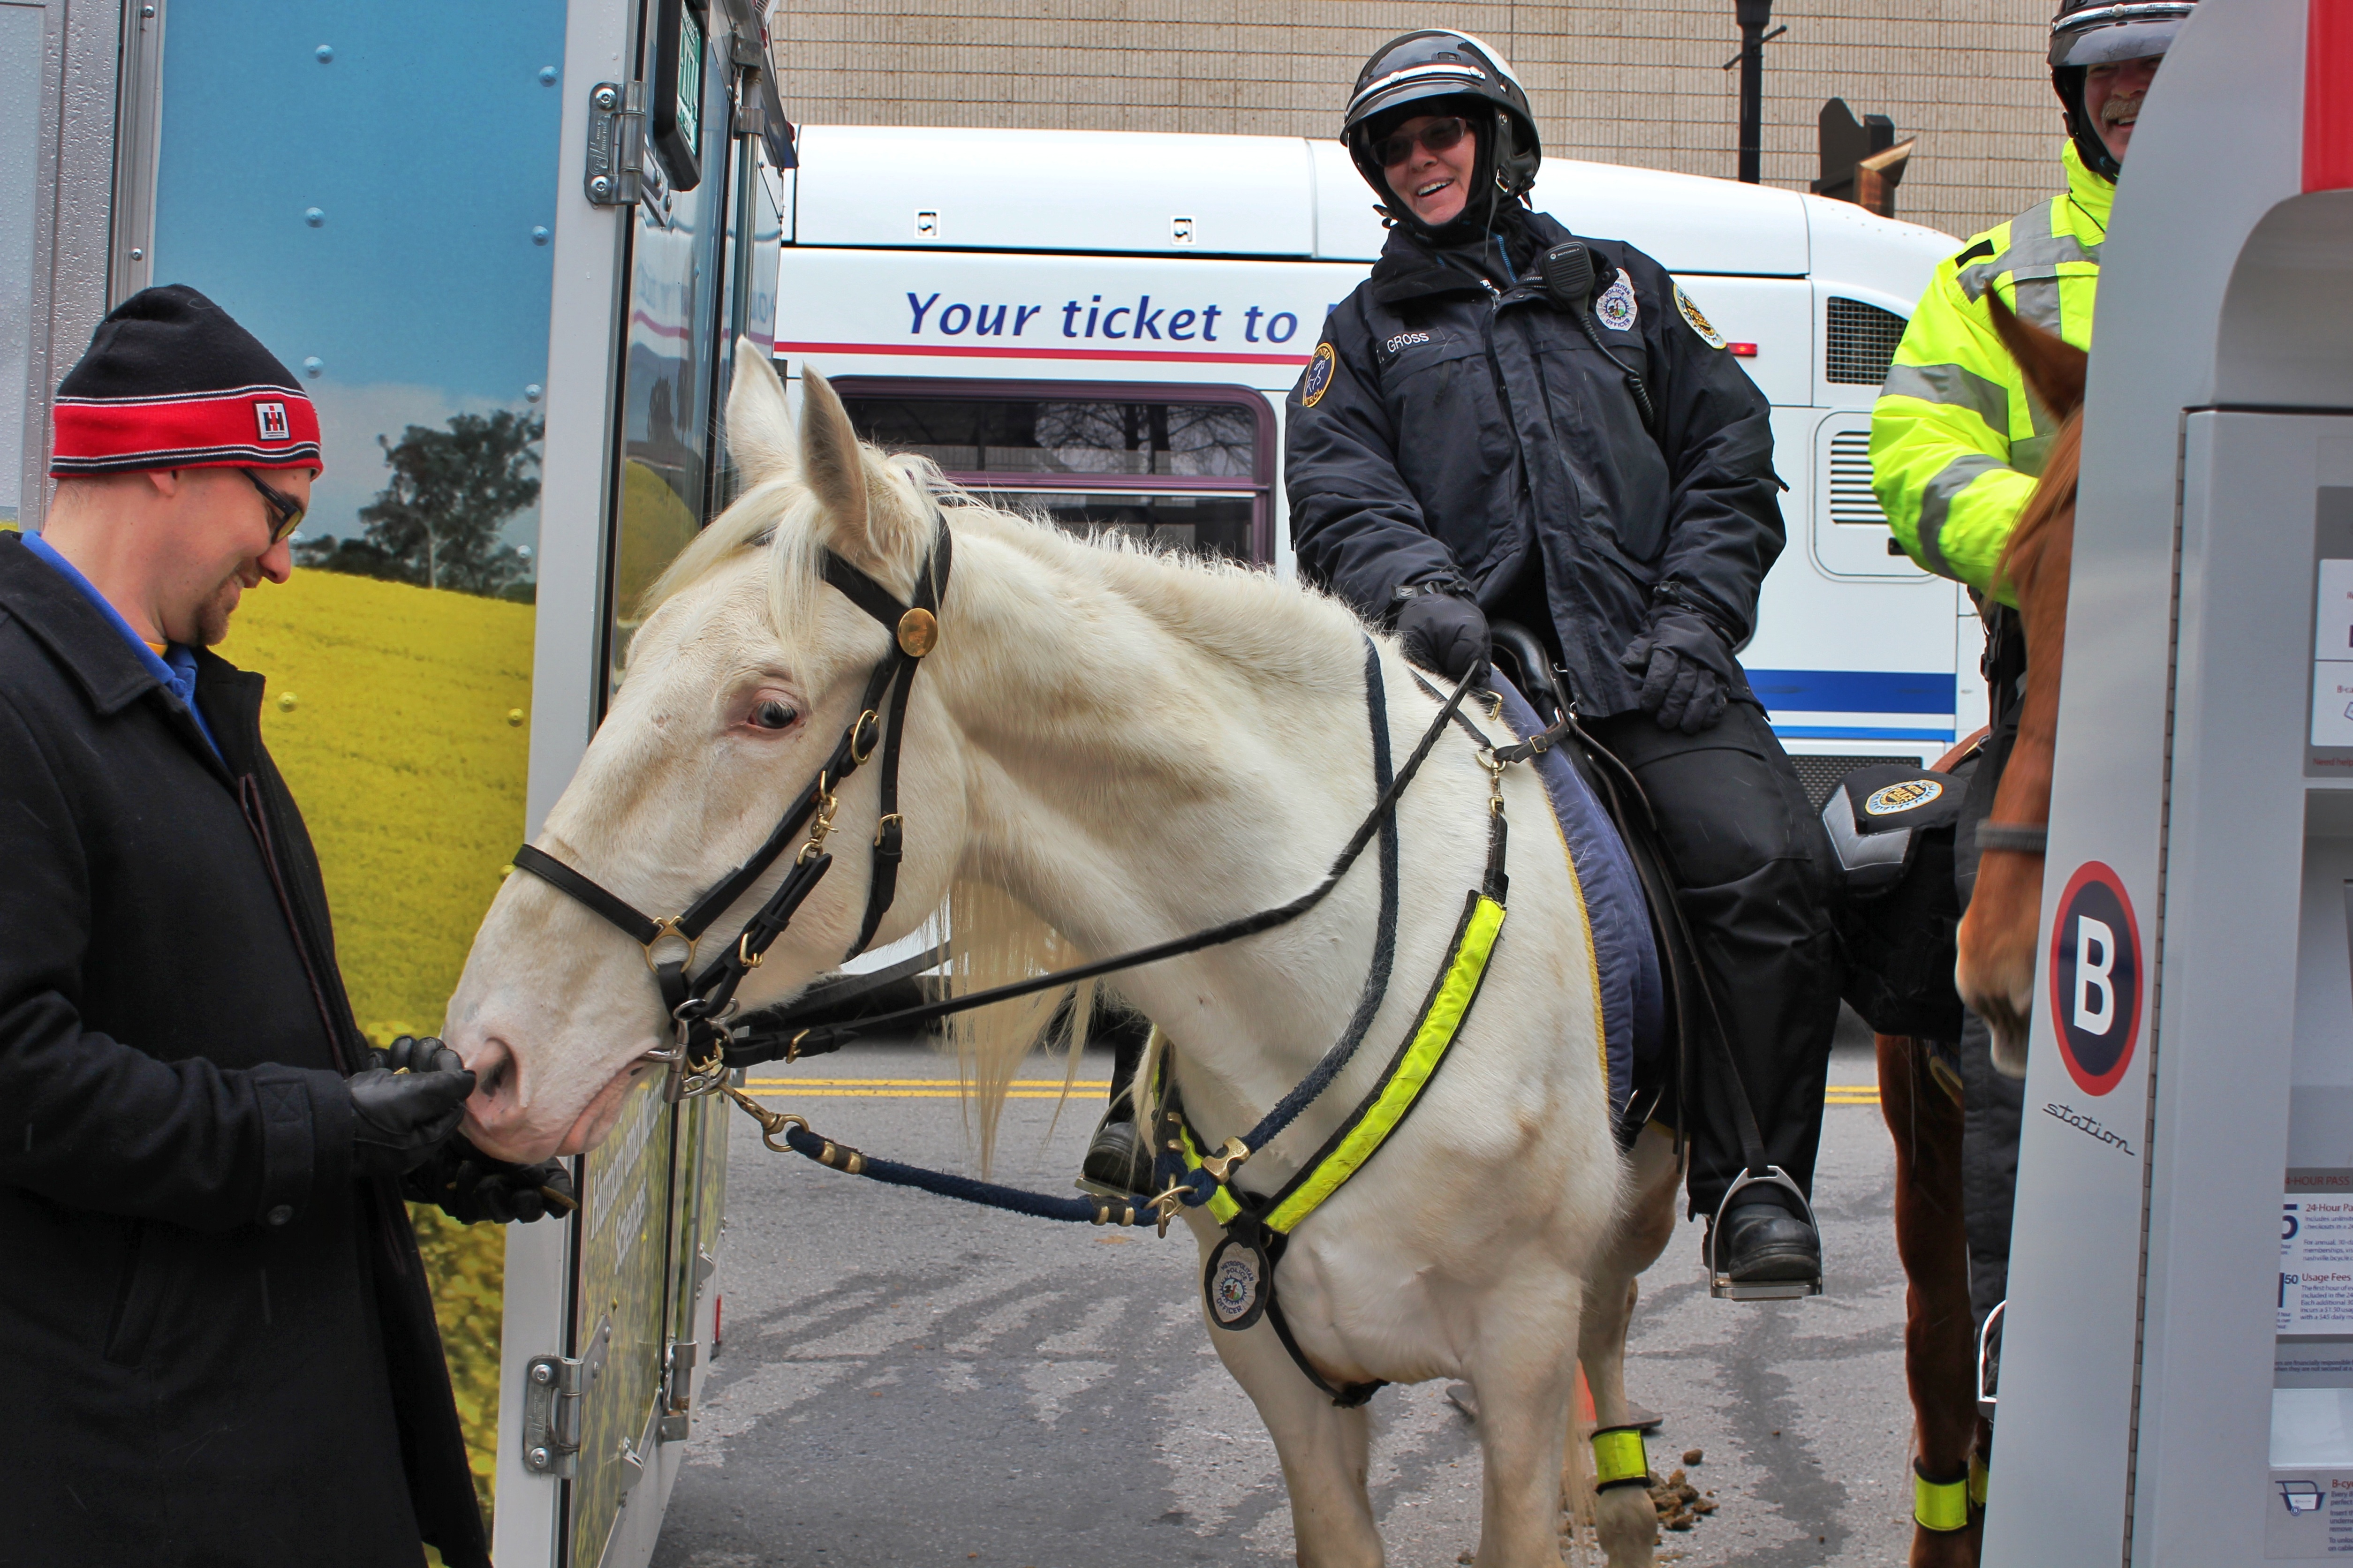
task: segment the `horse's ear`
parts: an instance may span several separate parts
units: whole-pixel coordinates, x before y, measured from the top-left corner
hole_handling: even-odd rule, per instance
[[[802,370],[802,416],[800,435],[800,459],[803,477],[821,505],[837,544],[846,554],[871,559],[878,553],[871,539],[868,487],[858,439],[844,405],[823,376],[804,363]]]
[[[726,411],[727,445],[735,465],[754,486],[779,478],[794,470],[796,442],[784,387],[765,350],[745,336],[737,341],[733,378]]]
[[[2055,420],[2063,420],[2084,403],[2088,355],[2053,333],[2021,321],[1989,288],[1985,298],[1996,331],[2020,365],[2029,388]]]

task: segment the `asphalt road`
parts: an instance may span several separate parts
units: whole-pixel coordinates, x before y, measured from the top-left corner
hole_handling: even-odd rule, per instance
[[[764,1151],[747,1117],[733,1141],[723,1264],[723,1332],[655,1558],[657,1568],[776,1568],[850,1563],[912,1568],[1163,1568],[1171,1563],[1290,1564],[1289,1512],[1271,1441],[1206,1342],[1191,1240],[1027,1220],[868,1183]],[[1667,1536],[1662,1561],[1771,1568],[1901,1564],[1908,1538],[1907,1413],[1901,1369],[1903,1288],[1890,1226],[1893,1161],[1873,1098],[1832,1095],[1815,1193],[1828,1250],[1827,1294],[1807,1302],[1733,1304],[1707,1299],[1698,1260],[1700,1225],[1690,1223],[1643,1281],[1630,1366],[1629,1393],[1668,1415],[1650,1451],[1662,1472],[1690,1447],[1705,1451],[1691,1478],[1720,1503],[1692,1532]],[[1391,1564],[1450,1565],[1476,1542],[1479,1458],[1472,1425],[1434,1384],[1378,1394],[1372,1485]],[[973,1170],[950,1062],[917,1047],[849,1050],[791,1076],[809,1086],[788,1101],[826,1134],[878,1153]],[[1100,1089],[1073,1098],[1056,1124],[1050,1088],[1008,1106],[997,1178],[1065,1193],[1099,1110]],[[1872,1085],[1868,1040],[1837,1052],[1832,1085]],[[1080,1077],[1103,1080],[1109,1062],[1087,1059]]]

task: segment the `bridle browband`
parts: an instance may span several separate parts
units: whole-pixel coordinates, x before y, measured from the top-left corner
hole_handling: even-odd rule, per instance
[[[826,848],[843,783],[879,752],[879,824],[871,847],[871,879],[864,917],[844,962],[866,951],[893,902],[903,847],[903,817],[898,810],[898,780],[905,720],[914,673],[937,643],[939,609],[952,564],[952,537],[935,506],[935,542],[916,580],[912,604],[902,604],[872,578],[828,549],[821,556],[824,580],[892,634],[892,649],[873,669],[856,709],[827,762],[789,806],[761,847],[677,916],[650,918],[594,879],[528,843],[516,851],[512,863],[581,903],[640,945],[677,1033],[674,1045],[643,1058],[669,1065],[666,1097],[673,1101],[715,1089],[725,1077],[723,1020],[734,1011],[734,994],[829,869],[833,858]],[[725,952],[694,973],[699,942],[714,921],[755,886],[806,826],[808,833],[785,878]],[[684,945],[681,957],[658,958],[657,948],[672,941]]]

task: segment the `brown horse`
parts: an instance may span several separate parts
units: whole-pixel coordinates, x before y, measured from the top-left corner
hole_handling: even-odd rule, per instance
[[[2044,857],[2037,845],[2048,817],[2076,499],[2086,355],[2056,337],[2019,321],[1996,295],[1987,299],[1994,323],[2043,407],[2060,425],[2041,480],[2000,559],[2000,575],[2015,587],[2030,657],[2018,733],[1979,838],[1981,856],[1969,907],[1959,928],[1956,983],[1964,1002],[1990,1026],[1995,1066],[2014,1077],[2024,1072]],[[1962,1098],[1958,1082],[1934,1073],[1928,1047],[1906,1037],[1876,1037],[1882,1105],[1896,1150],[1895,1221],[1898,1249],[1907,1277],[1906,1373],[1915,1417],[1915,1468],[1929,1482],[1975,1481],[1992,1436],[1978,1411],[1976,1346],[1961,1199]],[[1941,1531],[1915,1523],[1909,1568],[1975,1568],[1979,1557],[1982,1510],[1972,1502],[1962,1528]],[[1959,763],[1977,742],[1975,737],[1939,762],[1940,771]]]
[[[2029,667],[2018,731],[1989,816],[1978,831],[1982,856],[1969,908],[1959,927],[1956,980],[1964,1003],[1986,1020],[1991,1031],[1994,1065],[2010,1077],[2024,1076],[2043,868],[2041,835],[2048,822],[2080,458],[2080,419],[2088,356],[2055,336],[2021,321],[1990,292],[1987,300],[1996,329],[2022,368],[2029,388],[2060,426],[2041,479],[2003,552],[1998,575],[2014,588],[2027,644]]]

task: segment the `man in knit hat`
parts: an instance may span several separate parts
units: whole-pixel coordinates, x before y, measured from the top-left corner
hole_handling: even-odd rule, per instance
[[[401,1196],[432,1196],[462,1218],[537,1217],[557,1169],[494,1166],[450,1142],[473,1079],[438,1040],[370,1051],[344,997],[320,872],[301,816],[259,737],[263,681],[211,654],[244,594],[290,575],[290,541],[322,463],[316,411],[282,363],[193,289],[163,286],[137,294],[107,316],[55,399],[55,499],[40,538],[0,532],[0,1375],[25,1427],[0,1475],[0,1563],[417,1566],[427,1540],[456,1568],[490,1562],[425,1279]]]

